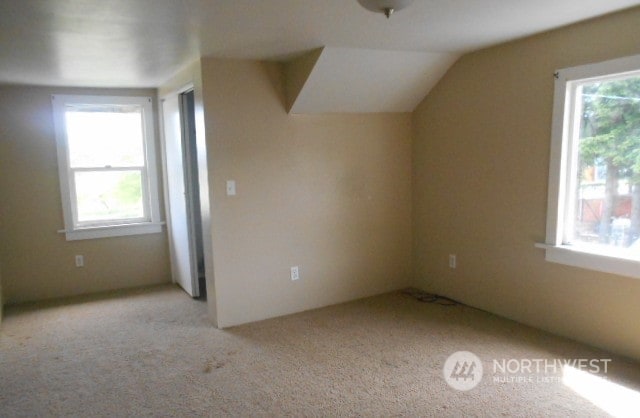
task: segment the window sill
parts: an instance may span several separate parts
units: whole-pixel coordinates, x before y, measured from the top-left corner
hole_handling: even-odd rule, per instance
[[[132,224],[118,225],[99,227],[93,227],[81,228],[73,230],[60,230],[57,232],[65,234],[67,241],[90,239],[125,236],[149,234],[162,232],[163,221],[158,223],[148,223]]]
[[[534,244],[538,248],[544,249],[546,253],[545,257],[546,261],[592,270],[640,279],[640,258],[637,256],[615,253],[588,248],[569,246],[557,246],[546,244]]]

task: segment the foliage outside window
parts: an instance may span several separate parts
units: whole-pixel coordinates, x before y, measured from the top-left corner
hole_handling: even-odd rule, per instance
[[[79,96],[56,95],[52,97],[58,149],[59,170],[67,239],[80,239],[159,232],[155,171],[155,154],[153,146],[153,129],[150,98],[135,97]]]
[[[620,248],[628,248],[637,243],[640,236],[640,74],[617,79],[589,82],[578,87],[576,107],[582,107],[579,135],[578,161],[576,199],[573,234],[568,236],[568,241],[612,246]]]
[[[546,249],[546,260],[597,270],[640,278],[640,56],[558,70],[556,77],[549,184],[549,194],[546,244],[541,246]]]

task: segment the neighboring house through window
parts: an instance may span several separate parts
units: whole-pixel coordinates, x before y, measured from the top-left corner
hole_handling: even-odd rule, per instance
[[[640,278],[640,55],[611,61],[559,70],[556,74],[551,158],[549,180],[549,198],[546,247],[548,260],[581,267]]]
[[[53,95],[52,100],[57,144],[59,173],[66,235],[67,240],[73,240],[160,232],[156,169],[152,107],[151,98],[145,97],[81,96],[65,95]]]

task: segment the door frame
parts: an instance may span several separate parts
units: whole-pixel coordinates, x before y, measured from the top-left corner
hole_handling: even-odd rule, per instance
[[[189,259],[191,274],[192,297],[198,297],[200,294],[195,237],[195,229],[193,201],[190,192],[199,192],[199,190],[194,190],[190,168],[191,164],[189,156],[189,147],[185,145],[187,140],[185,133],[188,128],[185,123],[184,104],[183,94],[191,91],[195,92],[194,83],[187,83],[180,88],[173,91],[160,97],[160,110],[159,114],[160,118],[161,144],[164,202],[167,226],[167,233],[170,244],[169,246],[172,277],[172,282],[177,284],[176,275],[176,255],[171,244],[173,241],[171,219],[171,206],[169,196],[169,183],[168,178],[169,172],[167,159],[166,136],[163,103],[168,98],[177,98],[180,115],[180,126],[183,174],[185,183],[185,199],[187,231],[189,250]],[[206,274],[206,264],[205,266],[205,276]]]

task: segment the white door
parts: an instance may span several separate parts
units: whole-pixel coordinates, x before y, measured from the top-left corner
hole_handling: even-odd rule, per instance
[[[187,207],[187,200],[185,182],[185,170],[183,140],[182,136],[183,130],[181,119],[179,95],[175,94],[165,98],[162,103],[164,135],[164,142],[163,146],[165,165],[165,175],[167,210],[170,250],[173,279],[178,284],[190,295],[194,297],[198,297],[197,273],[195,267],[192,263],[193,258],[191,252],[191,238],[189,232],[189,215]]]

